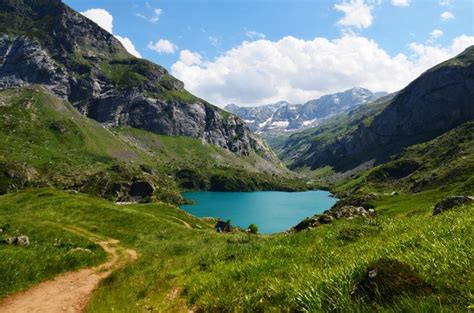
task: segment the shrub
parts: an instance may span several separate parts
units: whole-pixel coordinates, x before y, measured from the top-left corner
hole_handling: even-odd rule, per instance
[[[248,231],[253,234],[257,234],[258,233],[258,229],[257,225],[253,224],[250,224],[248,227]]]

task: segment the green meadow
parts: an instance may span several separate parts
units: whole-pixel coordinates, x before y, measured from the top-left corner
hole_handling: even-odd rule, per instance
[[[105,255],[100,248],[83,238],[66,231],[63,227],[74,226],[99,235],[120,240],[122,246],[136,250],[139,256],[138,260],[118,270],[102,282],[87,308],[87,312],[134,312],[153,311],[184,312],[188,310],[219,312],[292,311],[308,312],[327,311],[350,312],[384,311],[391,312],[463,312],[473,303],[473,205],[462,206],[432,217],[431,208],[393,215],[381,215],[377,218],[340,221],[298,233],[284,233],[265,236],[240,233],[216,234],[211,221],[200,220],[171,205],[161,203],[128,205],[117,205],[109,201],[82,194],[75,195],[51,189],[31,189],[0,196],[0,220],[9,226],[8,235],[27,234],[32,244],[26,247],[0,245],[0,297],[25,289],[59,273],[104,262]],[[375,286],[365,284],[365,274],[372,268],[377,268],[379,272]],[[90,249],[90,253],[74,252],[77,247]],[[54,243],[61,239],[60,246]]]

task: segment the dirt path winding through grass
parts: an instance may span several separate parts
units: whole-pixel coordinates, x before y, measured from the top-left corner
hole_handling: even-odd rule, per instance
[[[85,237],[98,244],[108,253],[109,257],[108,261],[96,267],[62,274],[52,280],[41,283],[24,292],[13,295],[0,302],[0,312],[6,313],[41,312],[53,313],[60,312],[83,312],[93,292],[97,287],[100,281],[108,276],[115,270],[136,259],[138,254],[133,250],[125,249],[119,245],[118,240],[108,238],[106,239],[98,237],[81,229],[71,227],[65,229]]]

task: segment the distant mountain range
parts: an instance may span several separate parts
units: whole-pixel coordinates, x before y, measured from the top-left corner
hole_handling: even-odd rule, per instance
[[[300,130],[318,125],[320,121],[335,115],[346,112],[362,104],[374,101],[388,93],[384,92],[378,92],[374,93],[369,90],[362,88],[353,88],[342,92],[326,95],[319,98],[308,101],[303,104],[292,104],[286,101],[282,101],[272,104],[249,107],[241,107],[234,104],[230,104],[225,107],[226,110],[241,117],[249,126],[252,131],[257,132],[284,132]]]

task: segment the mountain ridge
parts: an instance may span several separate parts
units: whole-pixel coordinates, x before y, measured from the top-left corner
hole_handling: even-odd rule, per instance
[[[300,155],[293,154],[290,167],[294,169],[304,167],[315,169],[330,165],[337,172],[349,171],[364,163],[380,164],[387,160],[391,155],[395,155],[408,146],[430,140],[457,126],[474,118],[474,106],[471,99],[474,99],[474,90],[472,82],[474,78],[474,46],[471,46],[459,55],[428,70],[391,98],[381,101],[379,107],[360,115],[358,119],[335,122],[331,125],[327,125],[326,130],[320,128],[308,133],[305,140],[301,135],[296,134],[285,143],[286,152],[295,151],[295,147],[300,146]]]
[[[37,1],[29,0],[4,2],[0,4],[0,25],[4,30],[0,40],[0,88],[20,87],[32,84],[44,84],[56,95],[69,100],[74,107],[87,116],[92,118],[107,126],[130,126],[166,135],[195,137],[242,155],[249,155],[252,150],[261,153],[270,160],[276,161],[275,157],[262,140],[250,132],[244,122],[236,116],[228,113],[191,94],[184,89],[184,84],[169,74],[167,70],[151,62],[131,56],[116,38],[93,22],[70,8],[58,0]]]
[[[225,106],[226,110],[239,116],[247,122],[251,130],[258,133],[273,132],[277,133],[297,131],[316,126],[322,121],[334,115],[344,113],[362,104],[373,101],[387,94],[386,92],[379,92],[373,93],[366,88],[355,87],[344,91],[332,94],[324,95],[319,98],[310,100],[302,104],[294,104],[284,101],[260,106],[242,107],[232,104]]]

